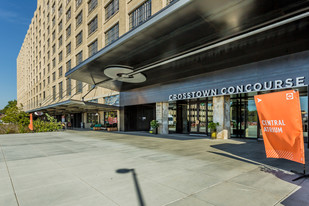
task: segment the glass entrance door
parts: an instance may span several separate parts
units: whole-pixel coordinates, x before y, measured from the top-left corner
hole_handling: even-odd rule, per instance
[[[190,133],[198,133],[207,134],[209,133],[208,128],[208,122],[213,120],[212,119],[212,100],[210,99],[202,99],[198,100],[192,101],[189,102],[188,111],[189,129]]]
[[[199,132],[198,129],[199,122],[198,115],[198,104],[196,103],[190,103],[189,110],[190,110],[189,114],[190,128],[190,132],[197,133],[195,132]]]
[[[251,94],[249,97],[246,93],[241,95],[236,95],[232,96],[231,101],[230,115],[231,119],[231,133],[232,137],[240,137],[253,138],[257,138],[257,133],[258,117],[256,108],[253,96],[256,94]]]

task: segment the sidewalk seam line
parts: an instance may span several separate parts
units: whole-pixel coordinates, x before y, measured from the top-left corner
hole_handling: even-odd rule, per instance
[[[13,182],[9,169],[7,163],[4,153],[4,152],[1,145],[0,146],[1,152],[4,159],[4,160],[6,167],[10,180],[11,184],[14,194],[16,201],[18,206],[20,206],[17,196]]]

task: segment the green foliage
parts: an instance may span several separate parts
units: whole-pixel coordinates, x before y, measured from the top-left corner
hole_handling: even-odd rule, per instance
[[[48,120],[49,121],[44,121],[40,119],[33,121],[34,131],[35,132],[44,132],[57,131],[61,129],[62,127],[61,122],[57,122],[57,120],[51,116],[46,113],[47,114],[45,114]]]
[[[17,102],[18,101],[14,100],[13,101],[9,101],[8,103],[2,111],[6,114],[5,115],[2,119],[3,121],[4,122],[9,124],[1,124],[0,127],[0,134],[21,133],[25,133],[30,132],[28,126],[30,122],[29,114],[25,113],[22,109],[22,104],[20,108],[17,106]],[[34,127],[34,132],[43,132],[56,131],[62,128],[61,123],[59,122],[51,116],[47,114],[46,115],[48,121],[44,121],[39,119],[33,121]]]
[[[217,126],[221,125],[217,122],[216,123],[214,122],[209,122],[208,124],[208,128],[212,131],[216,131],[217,130]]]
[[[154,129],[159,127],[160,126],[158,121],[156,120],[152,120],[150,123],[151,128],[155,128]]]
[[[28,126],[30,122],[29,118],[29,114],[28,114],[23,111],[22,112],[22,107],[19,108],[17,105],[17,101],[15,100],[11,101],[10,100],[3,110],[4,112],[5,110],[5,116],[1,119],[6,123],[10,123],[17,124],[23,127],[24,127]]]
[[[17,105],[17,100],[11,100],[13,101],[9,101],[8,104],[3,108],[5,109],[0,110],[1,113],[5,114],[7,110],[8,109],[12,107],[16,107]]]

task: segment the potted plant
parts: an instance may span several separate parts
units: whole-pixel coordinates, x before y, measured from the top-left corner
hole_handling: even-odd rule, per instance
[[[216,122],[209,122],[208,125],[209,130],[210,128],[211,134],[211,138],[214,139],[216,138],[217,134],[217,126],[219,126],[219,123],[218,122],[214,123]]]
[[[154,133],[156,134],[159,132],[157,131],[159,126],[160,126],[158,121],[157,120],[153,120],[150,122],[150,126],[151,128],[150,133]]]

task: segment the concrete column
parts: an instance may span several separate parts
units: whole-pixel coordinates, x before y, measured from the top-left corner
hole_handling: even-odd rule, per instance
[[[117,127],[118,131],[121,131],[121,125],[122,121],[121,120],[123,119],[120,118],[121,114],[120,110],[121,109],[117,110],[117,119],[118,123],[117,121]]]
[[[213,122],[217,122],[220,124],[217,128],[217,139],[226,139],[230,138],[230,96],[220,96],[216,97],[213,97]]]
[[[128,128],[125,128],[125,116],[124,107],[119,107],[119,109],[117,113],[118,117],[118,131],[126,131],[124,130]]]
[[[160,103],[156,103],[156,120],[159,122],[160,126],[158,129],[158,134],[168,134],[168,106],[169,106],[168,102],[158,102]]]

